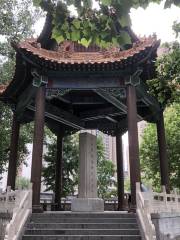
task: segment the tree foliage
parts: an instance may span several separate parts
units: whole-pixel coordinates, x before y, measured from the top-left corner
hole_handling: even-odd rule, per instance
[[[149,85],[149,90],[154,96],[158,98],[159,102],[165,107],[166,105],[170,104],[175,101],[175,102],[179,102],[180,98],[180,49],[180,45],[177,41],[172,44],[166,44],[164,47],[168,53],[164,54],[157,60],[156,65],[157,75],[156,79],[150,80],[147,81]]]
[[[32,6],[32,0],[0,0],[0,84],[6,84],[10,82],[14,73],[15,61],[15,53],[10,44],[12,40],[19,40],[31,36],[33,32],[32,27],[37,19],[37,15],[38,11]],[[6,169],[7,162],[9,158],[9,151],[10,143],[11,129],[12,113],[9,107],[0,102],[0,176]],[[19,149],[19,162],[23,161],[28,152],[25,144],[31,141],[31,127],[28,123],[28,125],[22,127],[20,132]]]
[[[165,116],[165,126],[166,132],[167,150],[169,163],[170,175],[170,183],[171,187],[175,187],[179,188],[180,184],[180,166],[179,162],[180,156],[180,140],[179,142],[180,134],[179,130],[180,128],[180,104],[175,103],[166,109],[164,116]],[[140,154],[141,164],[143,175],[144,180],[152,182],[154,188],[160,188],[160,170],[159,159],[156,126],[153,124],[149,124],[144,132],[142,141],[140,147]]]
[[[28,189],[30,186],[30,180],[28,178],[22,177],[17,177],[16,180],[16,189]]]
[[[109,194],[108,193],[108,189],[110,186],[112,182],[112,177],[114,176],[115,172],[115,167],[112,161],[106,159],[105,156],[105,150],[102,138],[100,135],[97,139],[97,173],[98,183],[97,181],[98,189],[98,196],[102,198],[106,198]]]
[[[178,38],[180,33],[180,22],[176,21],[175,21],[173,25],[173,30],[174,30],[176,34],[176,38]]]
[[[63,191],[62,196],[66,197],[68,195],[73,195],[77,189],[78,181],[78,165],[79,153],[78,138],[78,134],[70,136],[64,138],[63,147]],[[104,152],[104,148],[103,143],[101,138],[99,137],[97,140],[98,165],[97,167],[98,183],[98,193],[100,197],[105,197],[107,190],[111,183],[111,179],[115,172],[115,168],[112,162],[105,159]],[[44,164],[43,173],[44,182],[47,187],[46,191],[47,190],[53,190],[54,192],[55,186],[55,169],[56,147],[56,138],[53,137],[47,145],[48,150],[44,157],[46,163]]]
[[[140,6],[146,8],[150,2],[160,3],[161,0],[105,0],[99,0],[95,2],[95,7],[92,0],[67,0],[63,1],[57,0],[34,0],[34,5],[39,6],[53,16],[53,22],[54,26],[53,31],[53,37],[59,42],[66,40],[79,41],[83,45],[87,47],[90,43],[94,43],[104,48],[109,47],[113,45],[123,46],[127,44],[131,44],[131,36],[127,33],[127,29],[131,24],[129,13],[131,8],[137,8]],[[173,0],[165,0],[165,8],[169,7],[174,4],[179,6],[179,1]],[[73,8],[74,14],[69,10]]]
[[[1,178],[1,174],[5,171],[7,170],[7,164],[9,159],[10,149],[11,128],[12,124],[12,113],[10,109],[2,103],[0,101],[0,180]],[[27,150],[26,143],[32,142],[32,124],[28,124],[21,126],[20,133],[18,151],[18,165],[24,161],[28,153],[28,148]]]
[[[63,189],[62,196],[73,195],[75,191],[75,186],[77,186],[78,178],[77,180],[78,164],[78,144],[77,135],[71,135],[73,136],[68,136],[64,138],[63,143]],[[43,169],[43,174],[44,182],[47,188],[46,189],[47,191],[52,190],[54,191],[55,187],[55,172],[56,148],[56,137],[55,137],[51,135],[51,138],[47,144],[47,152],[44,156],[45,163]]]

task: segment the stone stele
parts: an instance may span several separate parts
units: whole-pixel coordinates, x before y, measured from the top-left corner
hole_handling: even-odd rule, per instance
[[[96,136],[86,132],[84,133],[80,133],[79,138],[79,148],[80,152],[79,161],[79,193],[78,198],[72,200],[71,209],[72,211],[85,212],[100,212],[104,211],[104,203],[103,199],[99,199],[97,196],[97,149]]]

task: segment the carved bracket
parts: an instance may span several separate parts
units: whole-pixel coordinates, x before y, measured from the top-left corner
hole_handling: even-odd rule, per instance
[[[132,75],[125,80],[125,85],[131,85],[136,86],[140,85],[141,80],[140,77],[141,74],[143,70],[139,68],[140,69],[136,69],[138,70]]]

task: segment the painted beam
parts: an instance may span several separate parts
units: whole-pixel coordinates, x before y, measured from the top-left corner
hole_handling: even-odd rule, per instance
[[[90,105],[93,104],[91,105],[98,104],[106,104],[106,101],[100,97],[96,95],[92,92],[89,94],[89,90],[87,95],[85,90],[82,95],[82,91],[78,92],[80,91],[73,91],[71,95],[71,91],[70,93],[65,95],[66,96],[63,96],[65,100],[69,101],[72,105],[82,105],[86,104]]]
[[[59,108],[55,107],[48,103],[46,103],[45,112],[45,117],[48,118],[52,119],[56,121],[64,124],[68,126],[76,129],[83,130],[85,125],[83,121],[77,117],[70,113]],[[31,105],[27,108],[33,111],[35,111],[35,107]]]
[[[106,92],[101,89],[97,90],[94,90],[95,94],[96,93],[108,102],[112,104],[114,106],[121,111],[125,113],[127,113],[127,106],[121,102],[115,97],[110,94],[111,93]]]
[[[16,108],[16,114],[19,119],[20,114],[21,116],[22,114],[25,110],[28,105],[32,102],[33,98],[35,98],[36,92],[37,92],[37,88],[35,87],[31,84],[30,84],[18,98]]]
[[[80,118],[85,121],[89,121],[98,119],[105,118],[107,116],[113,117],[116,116],[123,115],[124,113],[122,111],[118,110],[114,107],[107,107],[109,108],[105,107],[107,108],[101,108],[97,110],[92,110],[84,111],[80,113]]]
[[[118,121],[112,117],[108,116],[104,117],[111,122],[118,123]]]
[[[86,129],[98,129],[103,131],[104,130],[110,131],[114,131],[114,135],[115,135],[117,130],[119,129],[120,132],[124,133],[127,129],[127,117],[118,122],[106,121],[108,120],[102,121],[97,121],[99,122],[94,121],[90,121],[85,123]]]
[[[127,113],[127,106],[116,98],[117,97],[112,96],[111,94],[106,92],[102,90],[94,90],[94,92],[95,92],[100,96],[106,100],[106,101],[110,103],[118,109],[125,113]],[[141,121],[143,118],[139,115],[137,115],[138,119],[138,121]]]
[[[124,81],[117,77],[103,77],[89,76],[82,78],[83,77],[78,77],[77,79],[73,77],[61,77],[63,78],[57,77],[50,77],[49,75],[48,79],[48,83],[47,88],[51,88],[70,89],[80,89],[78,90],[85,89],[91,89],[110,88],[121,88],[125,86],[124,83]]]
[[[160,105],[156,99],[147,92],[145,84],[141,83],[142,84],[138,85],[135,87],[136,89],[137,94],[146,105],[147,106],[148,106],[151,111],[156,119],[157,121],[159,118],[159,114],[156,113],[159,113],[161,110]]]
[[[46,97],[47,99],[58,98],[59,100],[68,104],[78,105],[82,105],[86,104],[90,105],[99,104],[105,104],[106,102],[106,101],[96,95],[92,96],[86,94],[84,91],[82,95],[82,91],[76,90],[71,91],[71,89],[64,89],[64,90],[56,88],[51,88],[53,89],[47,89],[47,93]]]

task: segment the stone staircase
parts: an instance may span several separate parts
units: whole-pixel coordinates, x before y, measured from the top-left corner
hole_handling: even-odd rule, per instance
[[[21,240],[140,240],[141,238],[139,229],[137,224],[136,215],[132,213],[109,212],[99,213],[82,213],[60,212],[47,212],[45,213],[37,213],[32,215],[30,220],[26,226],[24,234]]]

